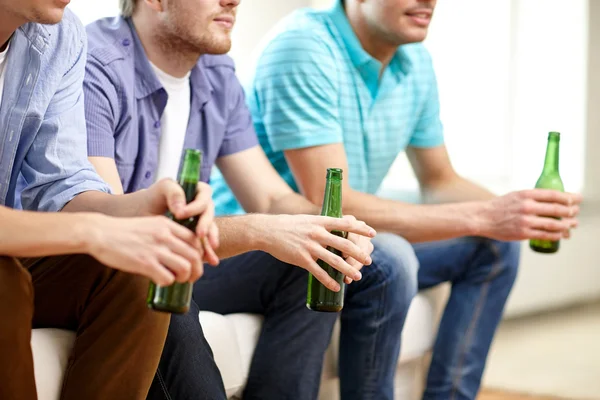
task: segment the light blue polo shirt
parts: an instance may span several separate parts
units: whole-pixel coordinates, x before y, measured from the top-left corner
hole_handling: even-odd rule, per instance
[[[443,131],[439,116],[439,104],[436,78],[429,53],[421,43],[400,46],[380,79],[381,63],[369,55],[361,46],[346,16],[342,4],[339,0],[332,9],[323,11],[304,9],[295,12],[279,23],[257,60],[253,75],[246,89],[247,100],[260,143],[274,167],[294,190],[298,189],[284,156],[286,150],[338,143],[343,143],[348,158],[349,170],[345,175],[353,189],[372,194],[376,193],[396,157],[409,146],[424,148],[443,145]],[[220,175],[215,174],[211,180],[218,215],[244,212]]]

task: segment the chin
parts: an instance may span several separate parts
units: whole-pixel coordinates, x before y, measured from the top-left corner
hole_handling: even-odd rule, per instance
[[[411,32],[407,32],[404,36],[404,42],[407,43],[415,43],[422,42],[426,39],[428,31],[427,29],[419,29]]]
[[[230,38],[226,40],[217,40],[212,43],[211,44],[208,49],[207,53],[212,54],[218,55],[219,54],[225,54],[229,52],[232,46]]]
[[[64,8],[54,8],[54,9],[42,11],[43,12],[36,13],[32,21],[38,23],[51,25],[59,23],[62,19],[64,14]]]

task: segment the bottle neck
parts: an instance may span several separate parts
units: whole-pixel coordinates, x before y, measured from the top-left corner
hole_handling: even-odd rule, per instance
[[[335,179],[327,178],[325,191],[323,204],[322,208],[321,215],[326,216],[341,218],[342,216],[342,184],[341,180]]]
[[[178,182],[185,192],[187,204],[195,199],[197,186],[200,179],[200,174],[201,154],[199,151],[191,150],[186,150],[183,163],[180,174],[178,178]]]
[[[559,142],[558,138],[551,137],[548,140],[547,148],[545,158],[543,173],[558,173],[559,169]]]

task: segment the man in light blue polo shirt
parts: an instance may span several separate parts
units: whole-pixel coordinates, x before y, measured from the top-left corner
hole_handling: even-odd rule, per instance
[[[580,196],[540,190],[521,191],[498,197],[457,175],[450,162],[444,143],[435,76],[429,54],[421,42],[425,39],[436,1],[395,0],[338,0],[329,11],[301,10],[286,18],[270,36],[258,59],[246,94],[259,140],[271,162],[288,183],[316,204],[322,201],[326,167],[339,167],[347,171],[349,178],[344,184],[344,212],[355,215],[381,232],[373,242],[376,248],[385,248],[398,258],[406,256],[401,236],[411,241],[421,267],[411,272],[418,289],[429,288],[443,282],[452,282],[452,292],[440,326],[428,378],[424,399],[476,399],[489,347],[517,273],[519,258],[519,243],[510,241],[534,238],[557,240],[568,235],[569,228],[575,226]],[[376,193],[394,160],[405,150],[417,175],[425,199],[430,205],[415,205],[379,198]],[[357,377],[341,374],[342,398],[392,399],[391,382],[354,389]],[[212,182],[219,215],[242,212],[219,177],[215,176]],[[539,215],[564,218],[560,221]]]

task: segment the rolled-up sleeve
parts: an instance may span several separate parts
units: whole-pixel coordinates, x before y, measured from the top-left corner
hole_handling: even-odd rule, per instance
[[[57,89],[42,120],[37,134],[26,156],[21,169],[26,185],[21,194],[22,207],[27,210],[52,211],[59,211],[78,194],[88,191],[96,191],[109,192],[109,187],[97,174],[87,159],[87,138],[84,111],[83,83],[86,57],[86,40],[85,33],[82,28],[78,33],[79,52],[73,52],[76,56]]]
[[[230,77],[231,81],[230,91],[228,93],[230,108],[229,118],[227,122],[227,130],[219,151],[218,157],[227,156],[254,147],[258,145],[258,139],[255,133],[251,115],[245,101],[245,93],[235,74],[232,72]]]

